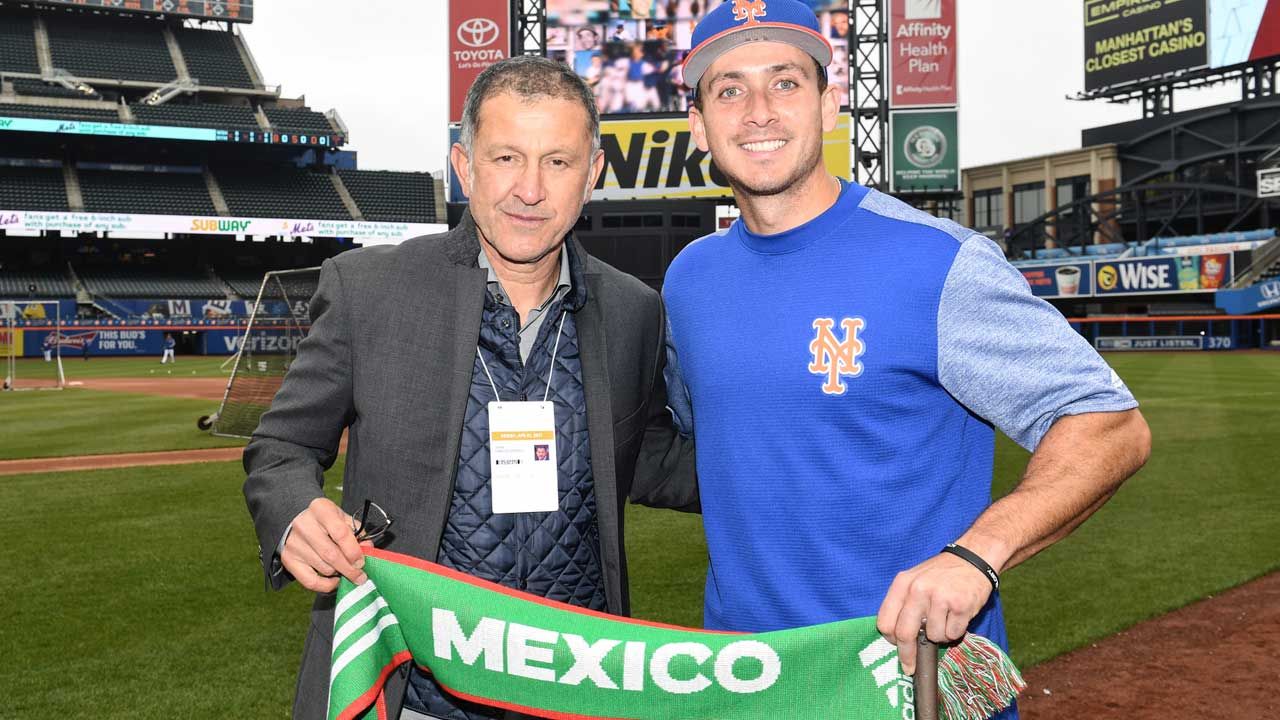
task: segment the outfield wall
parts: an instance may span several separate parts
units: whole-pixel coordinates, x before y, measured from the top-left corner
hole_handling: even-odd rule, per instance
[[[46,347],[60,346],[61,355],[65,358],[112,356],[161,356],[166,334],[195,336],[183,344],[187,354],[226,356],[237,353],[244,335],[244,328],[234,326],[218,326],[193,331],[189,325],[155,327],[137,326],[107,327],[63,327],[60,334],[55,328],[46,326],[30,326],[14,329],[11,336],[0,337],[0,347],[7,347],[7,342],[12,341],[24,357],[41,357]],[[297,329],[258,328],[250,339],[252,351],[257,355],[285,354],[295,349],[300,337]]]

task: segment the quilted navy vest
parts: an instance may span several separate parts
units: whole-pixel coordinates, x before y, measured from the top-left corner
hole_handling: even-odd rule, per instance
[[[494,515],[491,511],[487,405],[496,398],[479,358],[474,363],[450,511],[437,560],[441,564],[476,577],[558,601],[602,611],[608,611],[602,572],[584,392],[574,313],[585,303],[586,287],[579,259],[570,251],[571,291],[548,307],[533,348],[526,363],[519,358],[518,313],[487,292],[479,337],[480,351],[503,401],[541,400],[545,394],[562,313],[563,331],[556,349],[549,398],[555,402],[560,508],[557,512]],[[450,720],[477,720],[505,717],[505,711],[486,708],[444,694],[430,677],[414,669],[406,694],[405,707]]]

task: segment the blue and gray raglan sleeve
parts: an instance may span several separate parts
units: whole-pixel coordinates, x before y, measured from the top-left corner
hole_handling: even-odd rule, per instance
[[[664,369],[664,379],[667,385],[668,409],[672,415],[674,427],[685,437],[692,437],[694,433],[692,403],[688,388],[684,381],[678,353],[672,338],[669,317],[665,334],[666,363]]]
[[[998,247],[985,236],[974,235],[963,241],[943,287],[938,310],[938,379],[947,391],[970,410],[991,423],[1024,448],[1032,452],[1055,421],[1064,416],[1095,412],[1116,412],[1138,407],[1135,399],[1118,376],[1084,338],[1072,328],[1052,305],[1034,296],[1022,275],[1006,261]]]

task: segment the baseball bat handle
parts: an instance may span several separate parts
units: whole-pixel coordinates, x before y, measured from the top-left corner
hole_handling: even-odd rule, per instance
[[[918,636],[916,662],[914,676],[915,720],[939,720],[938,673],[938,646],[927,639],[923,627]]]

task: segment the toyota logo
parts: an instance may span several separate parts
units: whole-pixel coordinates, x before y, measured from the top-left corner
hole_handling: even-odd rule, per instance
[[[496,41],[500,32],[498,24],[489,18],[471,18],[460,23],[456,35],[458,40],[467,47],[480,48],[489,45]]]

